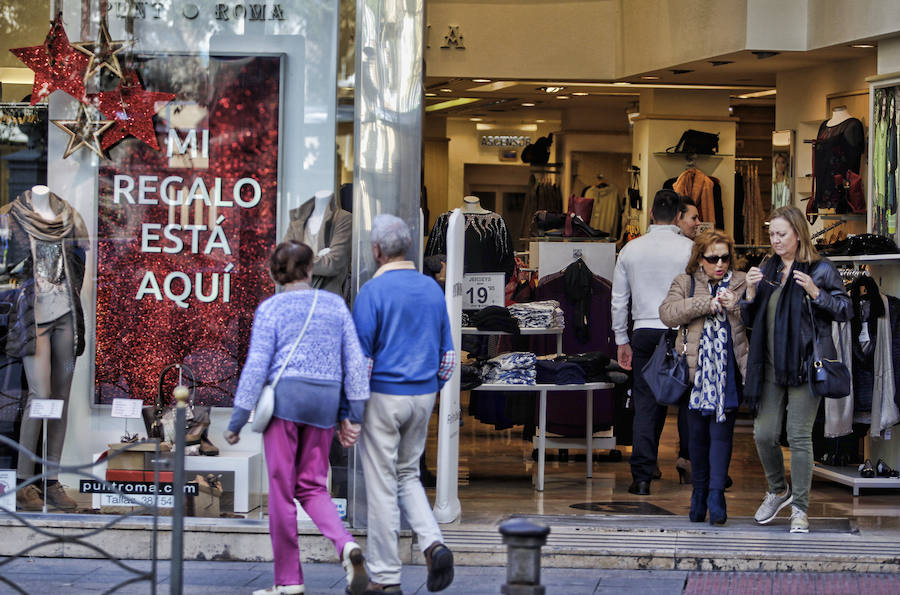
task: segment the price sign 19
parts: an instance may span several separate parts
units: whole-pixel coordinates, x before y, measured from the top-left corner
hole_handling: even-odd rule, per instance
[[[505,306],[504,291],[504,273],[478,273],[476,274],[464,274],[463,283],[462,308],[476,310],[491,306]]]

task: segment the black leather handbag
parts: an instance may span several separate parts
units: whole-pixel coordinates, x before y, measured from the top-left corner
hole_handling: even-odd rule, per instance
[[[667,331],[662,337],[650,359],[640,373],[648,384],[658,404],[666,406],[678,404],[688,391],[691,385],[686,354],[687,346],[687,327],[683,326],[681,331],[682,339],[682,348],[679,354],[677,350],[677,332]],[[692,275],[690,297],[694,296],[695,282]]]
[[[813,328],[813,355],[809,364],[808,375],[809,386],[813,394],[821,397],[838,399],[848,396],[851,390],[851,375],[847,366],[839,360],[830,360],[820,356],[815,321],[808,296],[806,300]],[[842,335],[839,335],[841,352],[843,352],[843,344]]]
[[[676,146],[667,148],[667,153],[701,154],[705,154],[709,155],[718,153],[719,134],[689,129],[684,131]]]

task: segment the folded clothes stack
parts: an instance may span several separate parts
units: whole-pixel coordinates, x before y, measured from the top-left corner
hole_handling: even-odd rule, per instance
[[[585,384],[585,374],[583,369],[579,365],[567,362],[561,359],[555,360],[537,360],[535,365],[537,383],[544,384]]]
[[[518,320],[520,328],[543,328],[564,327],[564,314],[557,300],[545,300],[511,305],[508,309],[512,317]]]
[[[470,390],[479,386],[483,383],[481,370],[477,366],[462,364],[460,367],[460,390]]]
[[[469,314],[469,324],[483,331],[501,331],[515,334],[519,334],[519,324],[517,320],[511,316],[508,308],[497,306],[489,306],[481,310]]]
[[[536,383],[536,372],[535,368],[536,356],[529,352],[510,352],[495,357],[484,362],[482,369],[484,383],[520,385],[532,385]]]
[[[576,364],[582,368],[587,382],[612,382],[618,384],[626,384],[629,378],[628,372],[619,367],[617,363],[604,354],[599,352],[588,352],[588,353],[568,355],[562,356],[556,360]]]

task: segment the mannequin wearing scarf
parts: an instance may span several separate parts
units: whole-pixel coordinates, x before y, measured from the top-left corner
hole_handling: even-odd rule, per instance
[[[686,355],[693,384],[688,401],[688,421],[693,483],[690,518],[694,522],[704,522],[708,508],[710,512],[710,523],[724,523],[726,519],[724,492],[732,450],[735,413],[740,403],[740,392],[747,359],[748,341],[741,319],[738,301],[744,290],[745,273],[728,271],[718,280],[711,278],[693,255],[691,263],[698,267],[693,275],[683,274],[676,277],[665,300],[660,307],[660,320],[672,327],[683,327],[687,332]],[[715,255],[725,254],[727,243],[714,242],[705,249]],[[733,296],[728,308],[716,296],[729,290]],[[679,334],[676,347],[681,349],[683,335]],[[695,290],[691,296],[691,276]]]
[[[81,218],[71,205],[42,186],[34,189],[38,194],[33,204],[32,190],[26,191],[0,211],[7,219],[9,242],[6,252],[7,270],[16,271],[11,275],[18,281],[21,293],[14,309],[10,312],[6,350],[11,357],[21,358],[28,383],[28,408],[33,399],[59,399],[68,402],[75,359],[85,351],[84,320],[80,297],[84,277],[85,249],[89,246],[86,228]],[[66,431],[67,406],[61,418],[47,421],[47,459],[52,462],[59,462]],[[47,504],[66,510],[74,509],[76,505],[57,482],[55,472],[51,467],[48,471]],[[35,453],[41,424],[39,419],[30,419],[27,408],[20,428],[20,444]],[[17,499],[24,509],[32,509],[40,495],[37,485],[33,484],[17,492]],[[17,473],[19,481],[29,479],[34,473],[33,463],[28,457],[20,456]],[[44,199],[44,217],[34,209],[38,199]]]

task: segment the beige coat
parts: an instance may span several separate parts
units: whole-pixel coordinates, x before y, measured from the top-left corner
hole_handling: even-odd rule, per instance
[[[681,273],[674,279],[667,296],[659,308],[660,320],[671,328],[679,327],[679,334],[676,344],[680,354],[682,348],[683,334],[681,329],[687,326],[687,358],[690,370],[690,380],[694,378],[698,357],[699,345],[705,319],[711,312],[710,306],[711,296],[709,289],[709,279],[701,268],[694,275],[695,283],[694,298],[690,297],[690,275]],[[743,380],[746,376],[746,370],[749,344],[741,316],[739,304],[727,311],[727,319],[730,324],[736,360]],[[740,298],[745,290],[745,272],[735,272],[729,285],[730,289]]]
[[[321,231],[322,247],[330,247],[330,252],[321,256],[314,256],[311,285],[315,288],[325,289],[349,299],[349,284],[345,284],[349,273],[352,253],[352,214],[341,209],[336,196],[333,196],[324,215]],[[313,211],[315,199],[311,198],[299,207],[290,210],[290,223],[283,241],[293,240],[304,243],[306,224]]]

